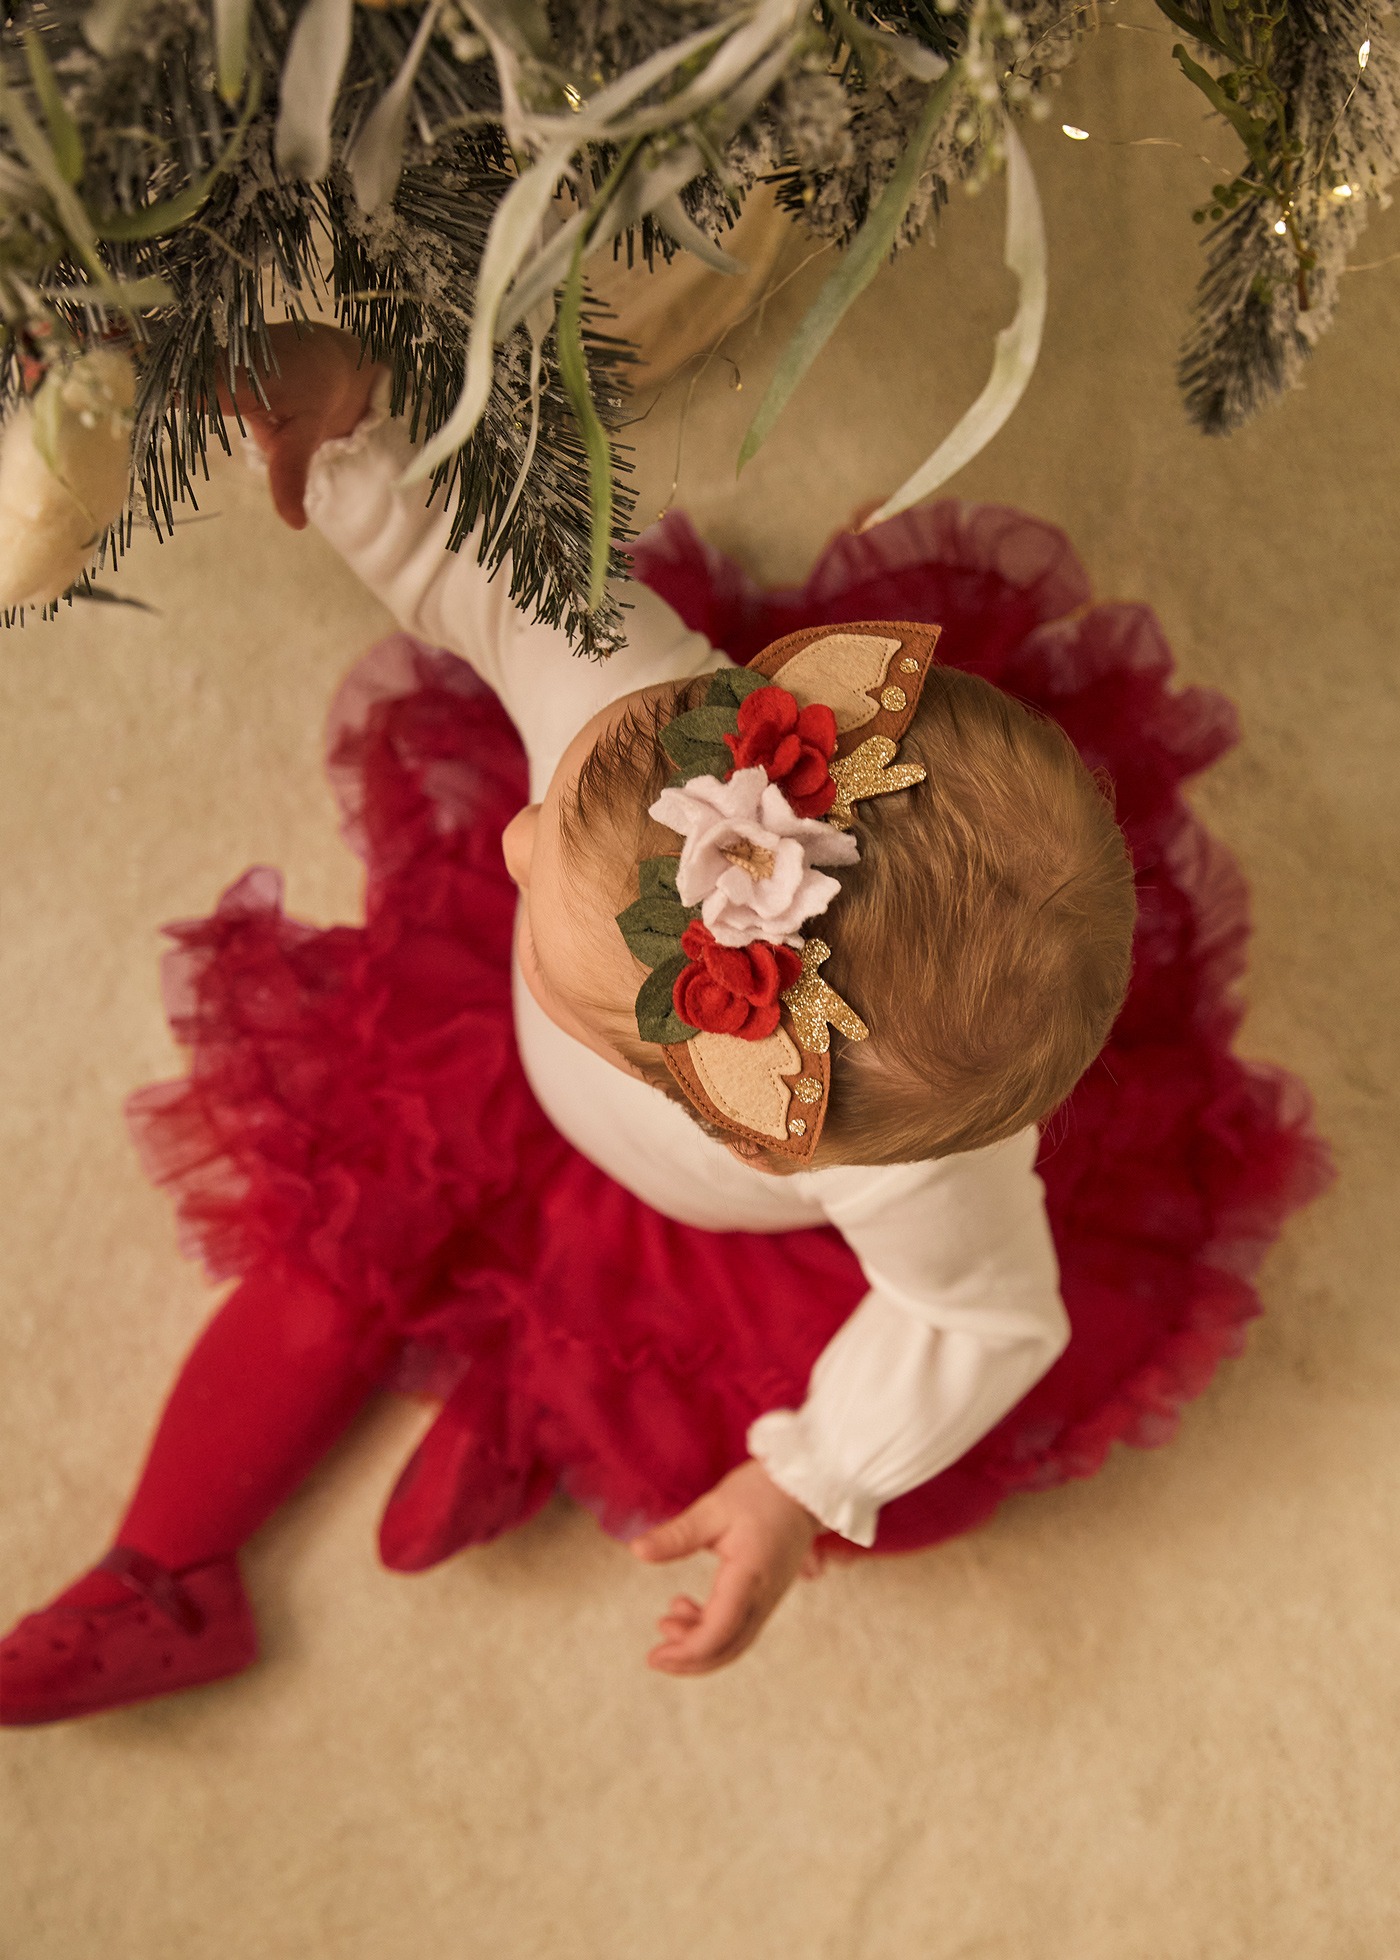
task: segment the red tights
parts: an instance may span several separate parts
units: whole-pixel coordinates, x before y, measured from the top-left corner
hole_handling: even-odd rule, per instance
[[[321,1284],[302,1275],[256,1273],[241,1283],[203,1332],[180,1372],[158,1425],[139,1483],[115,1540],[148,1555],[172,1571],[232,1554],[273,1513],[344,1431],[376,1385],[362,1368],[361,1317]],[[71,1590],[88,1606],[126,1595],[117,1581],[97,1572]]]

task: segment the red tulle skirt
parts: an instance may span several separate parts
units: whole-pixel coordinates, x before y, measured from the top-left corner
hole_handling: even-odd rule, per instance
[[[368,876],[364,925],[315,930],[284,916],[275,872],[251,870],[207,919],[175,926],[165,979],[173,1028],[192,1053],[189,1076],[135,1095],[131,1123],[152,1177],[175,1193],[186,1246],[217,1279],[288,1264],[328,1281],[358,1320],[364,1365],[391,1386],[427,1394],[442,1406],[387,1505],[380,1543],[390,1565],[414,1570],[522,1521],[561,1485],[620,1535],[680,1510],[744,1457],[747,1426],[763,1410],[801,1403],[812,1363],[864,1292],[858,1264],[834,1230],[712,1234],[666,1220],[590,1164],[553,1130],[527,1088],[514,1045],[508,972],[515,896],[500,859],[499,832],[525,798],[524,755],[500,707],[462,661],[398,635],[369,654],[331,712],[330,770]],[[882,1510],[876,1551],[926,1547],[981,1522],[1009,1495],[1093,1473],[1113,1443],[1162,1444],[1260,1307],[1250,1279],[1286,1215],[1325,1186],[1330,1169],[1297,1080],[1232,1054],[1247,931],[1246,892],[1233,861],[1183,805],[1179,786],[1237,739],[1229,702],[1204,689],[1170,690],[1171,656],[1150,610],[1091,603],[1084,572],[1061,532],[1016,512],[943,503],[830,545],[803,588],[762,592],[673,515],[636,546],[637,575],[740,662],[798,626],[887,616],[941,623],[940,656],[1051,715],[1113,785],[1138,872],[1140,911],[1132,989],[1106,1050],[1047,1128],[1041,1158],[1073,1339],[1050,1373],[962,1461]]]

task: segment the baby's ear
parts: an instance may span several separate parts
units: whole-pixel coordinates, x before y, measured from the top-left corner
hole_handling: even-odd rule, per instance
[[[508,874],[520,890],[528,890],[541,805],[534,803],[520,809],[506,826],[502,834],[502,850]]]
[[[783,1175],[783,1169],[763,1146],[755,1140],[727,1134],[724,1141],[731,1154],[748,1167],[767,1175]]]

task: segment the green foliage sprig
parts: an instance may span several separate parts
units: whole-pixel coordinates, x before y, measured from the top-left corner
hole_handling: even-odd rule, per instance
[[[1294,381],[1335,311],[1347,254],[1400,166],[1400,44],[1368,0],[1156,0],[1159,10],[1198,44],[1201,61],[1178,45],[1174,52],[1181,70],[1238,139],[1244,152],[1235,175],[1216,184],[1195,219],[1209,225],[1206,266],[1178,372],[1189,412],[1205,432],[1226,434]]]
[[[1214,75],[1177,44],[1172,53],[1185,76],[1234,130],[1244,147],[1248,165],[1227,182],[1214,184],[1210,202],[1193,212],[1194,222],[1219,221],[1249,198],[1262,200],[1271,205],[1275,227],[1282,225],[1294,254],[1299,307],[1308,310],[1308,275],[1317,262],[1316,250],[1307,242],[1294,210],[1295,199],[1306,156],[1304,143],[1290,125],[1290,100],[1276,73],[1279,31],[1288,18],[1287,0],[1210,0],[1207,22],[1173,0],[1155,0],[1159,10],[1214,53],[1226,65]]]

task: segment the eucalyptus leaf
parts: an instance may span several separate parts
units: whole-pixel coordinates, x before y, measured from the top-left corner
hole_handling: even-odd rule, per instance
[[[77,126],[67,108],[37,31],[29,29],[24,36],[25,52],[32,80],[47,127],[55,161],[62,176],[69,185],[76,185],[82,175],[84,156],[82,139]]]
[[[81,199],[67,180],[50,143],[15,90],[9,86],[0,69],[0,118],[8,123],[15,146],[48,197],[74,251],[98,283],[104,296],[114,291],[112,279],[100,255],[91,219]]]
[[[535,118],[527,111],[522,94],[525,63],[544,55],[547,45],[547,24],[532,5],[511,5],[508,0],[462,0],[462,8],[487,44],[495,69],[501,102],[501,114],[509,146],[518,161],[529,157],[537,146],[535,138]]]
[[[598,207],[596,200],[565,221],[519,272],[502,302],[496,329],[498,341],[506,338],[537,307],[551,301],[566,277],[580,239],[585,241],[585,257],[592,248],[588,241],[590,223],[597,221]]]
[[[652,213],[656,221],[676,243],[710,269],[731,276],[740,275],[747,269],[744,261],[723,250],[690,218],[676,193],[658,201]]]
[[[494,344],[499,307],[544,218],[558,182],[568,169],[569,152],[561,146],[549,151],[518,178],[496,208],[491,224],[477,279],[462,392],[449,418],[417,455],[403,477],[405,485],[424,480],[468,441],[486,408],[493,384]]]
[[[738,85],[724,95],[704,120],[713,147],[725,145],[767,97],[790,68],[805,39],[805,29],[799,24],[769,52]]]
[[[469,0],[466,10],[484,33],[504,43],[516,56],[548,59],[551,44],[548,14],[541,0]]]
[[[395,77],[352,141],[344,159],[360,207],[369,214],[392,200],[402,174],[408,117],[414,84],[441,9],[441,0],[432,0],[424,12]]]
[[[915,39],[878,24],[860,20],[842,0],[828,0],[832,14],[849,46],[862,55],[874,53],[887,56],[914,79],[928,83],[938,80],[946,71],[948,64],[945,59]]]
[[[45,284],[35,290],[38,297],[46,302],[85,305],[98,303],[130,313],[174,305],[175,294],[168,282],[158,276],[127,279],[107,276],[98,285]]]
[[[667,122],[671,124],[709,108],[720,95],[728,91],[770,52],[775,41],[785,40],[806,11],[805,0],[761,0],[749,20],[726,39],[696,79],[666,103]]]
[[[726,35],[743,17],[737,14],[703,27],[666,46],[582,102],[579,110],[569,117],[539,118],[535,124],[538,134],[564,140],[571,132],[575,141],[601,140],[612,133],[613,120],[698,52]]]
[[[225,103],[232,105],[242,96],[247,66],[249,19],[252,0],[213,0],[217,82],[220,94]]]
[[[681,1020],[674,1010],[673,993],[676,980],[690,963],[683,954],[655,968],[642,985],[636,999],[636,1015],[639,1032],[643,1040],[662,1045],[668,1045],[692,1039],[698,1031]]]
[[[503,533],[521,497],[536,453],[541,421],[543,354],[544,342],[555,323],[555,309],[552,299],[546,299],[527,316],[526,323],[531,338],[531,354],[528,381],[531,419],[524,453],[514,484],[498,525],[498,530]]]
[[[666,197],[671,196],[701,171],[705,162],[698,148],[687,141],[667,151],[661,161],[652,164],[641,150],[625,161],[612,182],[590,205],[569,219],[523,269],[504,300],[497,326],[497,340],[504,338],[525,316],[528,310],[562,285],[581,237],[586,260],[624,232],[640,224]]]
[[[277,167],[286,177],[322,182],[330,166],[332,117],[351,46],[354,0],[304,0],[288,45],[282,70],[274,150]]]
[[[873,278],[891,251],[921,173],[927,152],[951,102],[961,74],[960,64],[951,67],[930,93],[925,110],[901,160],[869,215],[826,282],[787,347],[741,448],[738,467],[741,471],[761,446],[796,387],[849,308]]]

